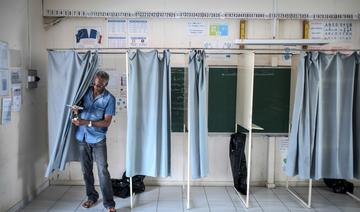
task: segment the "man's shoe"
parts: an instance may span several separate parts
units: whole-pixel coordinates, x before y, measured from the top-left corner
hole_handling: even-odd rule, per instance
[[[82,207],[87,208],[89,208],[93,206],[96,202],[97,201],[92,200],[89,200],[85,201],[82,205]]]

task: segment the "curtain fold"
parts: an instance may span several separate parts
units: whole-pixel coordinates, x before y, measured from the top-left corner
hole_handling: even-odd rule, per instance
[[[208,103],[207,99],[208,91],[208,71],[205,62],[206,56],[204,51],[198,50],[194,50],[189,53],[188,78],[188,118],[189,134],[190,150],[191,170],[192,178],[194,179],[206,177],[208,173],[208,149],[207,136],[208,132],[207,119],[207,113]]]
[[[358,55],[354,53],[350,55],[339,54],[327,54],[319,52],[309,52],[302,55],[298,66],[298,72],[292,123],[289,139],[289,145],[286,170],[287,176],[292,176],[299,175],[300,178],[307,179],[335,178],[346,179],[359,178],[359,165],[358,161],[360,152],[359,149],[359,135],[356,129],[359,118],[358,109],[359,105],[358,90],[359,80],[358,73]]]
[[[131,177],[135,175],[143,175],[157,177],[165,177],[170,175],[170,94],[171,83],[170,62],[170,51],[164,50],[162,56],[155,50],[148,52],[143,52],[139,50],[134,50],[129,52],[128,59],[128,107],[126,159],[126,172],[127,176]]]
[[[71,122],[71,109],[65,105],[69,105],[78,104],[81,99],[90,85],[96,72],[98,57],[97,53],[93,54],[89,51],[85,54],[79,54],[74,51],[48,51],[48,113],[49,147],[49,153],[50,157],[48,166],[45,175],[47,178],[54,170],[64,170],[66,162],[78,160],[78,148],[77,148],[74,134],[75,128]]]
[[[353,112],[354,114],[353,123],[354,141],[354,153],[353,151],[354,159],[354,176],[359,179],[360,177],[360,126],[360,72],[360,56],[358,53],[357,58],[357,62],[355,76],[355,80],[354,99]]]

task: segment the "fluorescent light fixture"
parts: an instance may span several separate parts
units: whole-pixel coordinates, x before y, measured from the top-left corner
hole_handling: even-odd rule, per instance
[[[294,45],[323,45],[328,44],[332,42],[331,40],[308,39],[251,39],[253,40],[247,39],[236,39],[235,41],[234,39],[234,44],[239,45],[285,45],[289,46]]]

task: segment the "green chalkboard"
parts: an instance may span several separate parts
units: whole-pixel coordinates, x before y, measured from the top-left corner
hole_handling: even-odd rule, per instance
[[[185,75],[184,68],[173,68],[175,67],[171,68],[171,126],[172,132],[183,132],[185,116],[185,110],[186,106],[185,97]]]
[[[254,130],[254,132],[269,133],[288,133],[290,86],[290,69],[268,68],[255,68],[254,77],[253,110],[253,123],[265,129],[261,131]],[[209,81],[208,126],[209,132],[234,132],[235,125],[236,103],[236,72],[237,72],[236,68],[209,68]]]
[[[290,69],[276,68],[255,68],[254,77],[253,112],[253,123],[264,128],[263,132],[254,130],[254,132],[267,133],[288,133],[289,113],[290,83]],[[209,67],[209,74],[208,119],[208,128],[209,132],[234,132],[235,128],[236,100],[237,69],[233,67]],[[186,103],[185,68],[172,68],[171,83],[171,97],[172,99],[171,104],[172,132],[183,132],[187,105]]]
[[[254,75],[254,85],[253,108],[253,123],[254,123],[264,128],[264,133],[288,133],[289,115],[290,87],[291,70],[287,68],[286,69],[272,68],[256,68]]]
[[[236,85],[237,79],[236,75],[237,69],[235,68],[209,68],[209,80],[208,103],[208,132],[234,132],[235,128],[235,121],[236,99]]]

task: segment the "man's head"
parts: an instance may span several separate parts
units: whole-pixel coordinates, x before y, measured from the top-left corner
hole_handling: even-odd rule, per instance
[[[104,71],[98,71],[95,76],[95,79],[93,84],[94,88],[94,91],[100,92],[100,93],[104,90],[108,83],[109,79],[109,75]]]

